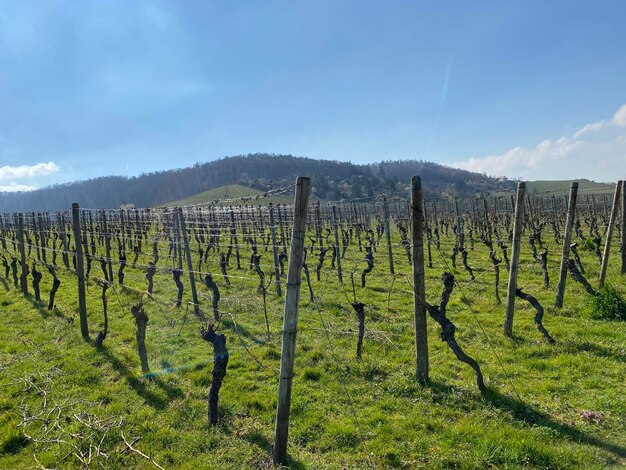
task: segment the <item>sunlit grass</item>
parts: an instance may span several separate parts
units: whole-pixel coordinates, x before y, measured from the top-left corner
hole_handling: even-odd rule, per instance
[[[343,263],[345,287],[340,287],[327,255],[320,282],[315,279],[315,256],[308,259],[316,301],[311,304],[305,282],[302,287],[289,445],[293,468],[363,468],[372,463],[379,468],[458,467],[604,468],[624,464],[626,399],[624,395],[626,323],[594,319],[588,294],[569,278],[563,310],[553,308],[558,267],[558,245],[547,235],[551,287],[545,290],[540,265],[533,260],[527,243],[522,244],[519,285],[538,298],[547,311],[543,323],[558,343],[549,346],[534,327],[532,307],[517,298],[513,340],[503,337],[504,305],[497,305],[493,295],[493,274],[486,247],[476,241],[468,259],[478,279],[472,284],[458,257],[458,269],[451,269],[449,257],[453,241],[452,232],[442,240],[443,259],[433,246],[433,268],[427,268],[427,298],[432,304],[438,301],[443,270],[451,270],[458,280],[447,313],[456,326],[459,344],[480,363],[490,391],[482,396],[476,388],[472,370],[457,360],[439,337],[439,326],[429,320],[430,384],[423,388],[416,383],[411,268],[398,240],[394,239],[396,278],[389,274],[384,239],[375,256],[376,265],[363,289],[357,281],[356,298],[366,304],[366,334],[361,363],[355,358],[357,323],[348,273],[365,268],[364,255],[353,240]],[[149,319],[146,339],[151,370],[160,372],[153,380],[141,377],[130,305],[138,301],[146,285],[143,269],[126,268],[126,288],[109,289],[109,333],[100,350],[79,336],[75,275],[59,268],[62,285],[57,295],[58,310],[50,312],[14,288],[10,279],[0,284],[0,369],[3,373],[0,400],[0,468],[47,467],[81,467],[76,454],[96,444],[105,455],[94,456],[93,466],[154,468],[151,462],[124,449],[121,433],[140,450],[165,468],[265,468],[271,461],[280,356],[283,300],[275,295],[273,282],[267,295],[271,340],[267,341],[262,302],[255,273],[248,269],[249,249],[242,250],[242,270],[230,258],[231,287],[226,287],[219,273],[219,258],[212,251],[209,266],[221,290],[220,308],[227,313],[220,328],[227,336],[231,357],[220,397],[220,425],[210,429],[207,424],[207,393],[211,382],[212,348],[197,333],[201,323],[193,314],[193,308],[171,306],[177,292],[170,274],[157,273],[154,294],[163,306],[143,297]],[[43,395],[31,382],[47,392],[47,402],[66,403],[56,428],[48,432],[40,421],[16,428],[25,414],[43,409]],[[91,338],[103,327],[100,287],[90,281],[87,297]],[[122,423],[106,431],[90,431],[75,418],[81,411]],[[579,250],[590,282],[594,284],[600,267],[593,251]],[[621,296],[625,295],[625,282],[614,255],[607,278]],[[211,316],[209,291],[198,278],[202,309]],[[273,255],[261,248],[263,271],[269,273]],[[506,299],[507,270],[501,264],[500,296]],[[25,436],[60,438],[62,443],[37,443]],[[582,417],[585,410],[603,414],[599,424]],[[51,277],[46,274],[40,288],[45,299],[50,289]],[[166,265],[167,246],[162,243],[160,268]],[[190,300],[189,281],[185,278],[185,301]],[[94,262],[92,275],[102,277],[99,266]],[[142,266],[150,259],[147,255],[139,258]],[[52,413],[48,426],[57,422]]]

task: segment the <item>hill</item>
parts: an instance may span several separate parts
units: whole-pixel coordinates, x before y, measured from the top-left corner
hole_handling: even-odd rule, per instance
[[[234,184],[246,186],[263,192],[293,184],[297,176],[312,176],[313,195],[322,199],[333,200],[370,198],[382,193],[405,192],[411,175],[418,174],[422,176],[425,195],[467,196],[486,192],[508,190],[514,187],[514,182],[463,170],[451,168],[434,163],[414,160],[387,161],[365,165],[284,155],[253,154],[251,155],[229,157],[185,168],[145,174],[135,177],[110,176],[52,186],[30,192],[0,193],[0,211],[28,211],[65,210],[70,207],[72,202],[78,202],[82,207],[95,208],[118,207],[122,204],[131,203],[139,207],[149,207],[182,200],[211,189]]]

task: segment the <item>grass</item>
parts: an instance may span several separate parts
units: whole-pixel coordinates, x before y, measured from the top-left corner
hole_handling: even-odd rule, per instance
[[[237,184],[233,184],[211,189],[207,191],[199,193],[184,199],[163,204],[160,206],[183,206],[196,205],[219,202],[219,204],[236,206],[248,204],[261,205],[265,206],[271,202],[274,204],[293,204],[293,197],[289,196],[281,196],[277,195],[269,197],[261,197],[264,192]]]
[[[314,259],[308,261],[317,300],[310,303],[305,283],[302,288],[289,440],[290,468],[366,468],[370,463],[380,468],[610,468],[626,464],[626,398],[623,392],[626,369],[626,322],[594,319],[588,294],[569,278],[563,310],[553,308],[557,278],[559,246],[545,229],[544,237],[550,248],[551,287],[545,290],[540,266],[531,258],[529,243],[523,243],[518,285],[537,297],[547,311],[543,323],[558,343],[549,346],[534,327],[532,307],[517,299],[513,339],[502,336],[504,306],[494,304],[493,277],[486,247],[477,241],[467,260],[478,277],[471,285],[466,271],[449,268],[452,234],[442,240],[443,259],[433,247],[433,268],[426,268],[427,297],[432,304],[439,298],[442,271],[451,270],[458,280],[447,314],[456,325],[459,344],[480,363],[489,391],[479,395],[471,369],[458,361],[439,337],[439,327],[429,319],[430,383],[421,387],[415,380],[411,270],[394,231],[395,278],[389,274],[385,246],[381,244],[365,288],[356,287],[356,298],[366,304],[366,332],[361,363],[355,360],[357,320],[327,257],[320,281],[315,280]],[[160,305],[143,298],[149,319],[146,339],[153,379],[141,376],[130,307],[146,286],[143,269],[126,268],[126,288],[108,289],[110,331],[101,349],[79,337],[75,275],[59,269],[62,284],[57,297],[58,309],[50,312],[30,296],[25,297],[6,279],[0,277],[0,364],[2,392],[0,396],[0,468],[58,467],[79,469],[92,452],[90,465],[111,468],[155,468],[149,460],[125,449],[123,438],[164,468],[266,468],[270,467],[280,356],[283,299],[276,297],[273,282],[267,297],[272,339],[267,342],[261,295],[256,293],[257,279],[247,267],[248,247],[242,250],[242,269],[237,271],[231,258],[231,288],[220,279],[217,255],[212,252],[209,263],[222,292],[220,309],[232,313],[221,324],[232,354],[220,396],[220,425],[210,428],[207,424],[207,392],[211,383],[212,349],[197,333],[201,323],[184,307],[176,309],[169,300],[175,297],[175,284],[165,272],[155,275],[155,296],[166,304]],[[90,281],[87,296],[91,338],[103,327],[99,286]],[[365,268],[364,255],[353,241],[343,263],[347,294],[350,271]],[[615,247],[607,278],[621,297],[626,293],[626,279],[619,274],[618,251]],[[596,283],[599,266],[593,251],[579,249],[590,283]],[[209,291],[198,281],[203,310],[210,311]],[[260,248],[264,272],[270,271],[271,253]],[[505,299],[507,271],[502,264],[500,294]],[[44,297],[50,290],[51,278],[45,273],[41,286]],[[166,244],[161,245],[162,265],[168,262]],[[185,278],[185,300],[191,299]]]
[[[590,308],[592,317],[598,319],[626,321],[626,302],[618,290],[609,284],[605,284],[598,292],[598,296],[590,296]]]
[[[571,182],[570,180],[539,180],[535,181],[527,181],[527,190],[529,194],[537,193],[550,192],[557,196],[568,195]],[[578,194],[581,195],[595,193],[593,194],[604,193],[613,193],[615,189],[615,183],[600,183],[582,179],[578,180],[579,184]],[[611,203],[610,198],[607,204]]]

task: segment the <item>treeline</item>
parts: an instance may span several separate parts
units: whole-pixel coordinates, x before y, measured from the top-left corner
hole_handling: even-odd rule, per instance
[[[449,168],[435,163],[412,160],[400,161],[386,161],[374,164],[358,165],[352,163],[296,157],[289,155],[252,154],[243,156],[228,157],[205,163],[198,163],[191,167],[143,174],[135,177],[110,176],[51,186],[30,192],[0,193],[0,212],[25,211],[51,211],[67,209],[74,202],[79,202],[85,208],[111,208],[130,203],[138,207],[149,207],[185,198],[209,189],[229,184],[241,184],[265,191],[292,184],[298,175],[312,176],[313,193],[322,199],[335,200],[368,198],[382,193],[391,194],[405,191],[408,178],[414,174],[421,174],[426,195],[468,196],[494,191],[508,190],[514,187],[513,182],[463,170]]]

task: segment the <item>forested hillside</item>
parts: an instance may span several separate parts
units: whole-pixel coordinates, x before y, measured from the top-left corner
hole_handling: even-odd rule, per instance
[[[210,189],[230,184],[240,184],[264,191],[292,184],[297,176],[311,176],[313,180],[313,192],[315,196],[326,200],[358,199],[371,197],[381,193],[392,193],[404,190],[411,174],[422,175],[426,196],[436,194],[466,196],[484,192],[511,189],[513,182],[484,175],[447,167],[435,163],[412,160],[390,161],[364,165],[283,155],[254,154],[252,155],[228,157],[186,168],[144,174],[134,177],[110,176],[52,186],[30,192],[0,193],[0,211],[37,211],[66,209],[74,202],[79,202],[82,206],[92,208],[117,207],[125,203],[131,203],[139,207],[147,207],[182,199]]]

